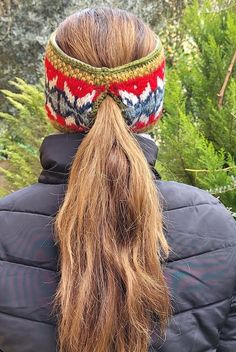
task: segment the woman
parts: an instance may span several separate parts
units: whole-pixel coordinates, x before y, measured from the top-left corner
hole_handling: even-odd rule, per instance
[[[68,17],[50,37],[45,54],[45,73],[46,111],[51,122],[60,133],[49,135],[43,141],[40,152],[42,170],[37,183],[7,196],[0,201],[0,252],[1,256],[0,297],[0,349],[4,352],[142,352],[151,351],[174,352],[236,352],[236,302],[235,297],[236,275],[236,225],[230,214],[217,198],[200,189],[182,183],[161,181],[154,167],[157,156],[157,146],[147,133],[159,120],[163,104],[165,59],[160,40],[147,25],[133,15],[123,10],[107,8],[93,8],[81,11]]]

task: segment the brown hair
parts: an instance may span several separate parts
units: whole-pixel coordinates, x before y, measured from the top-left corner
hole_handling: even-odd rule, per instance
[[[61,276],[55,299],[55,307],[59,313],[58,332],[60,352],[142,352],[147,351],[155,319],[161,335],[165,330],[170,312],[170,301],[161,263],[161,256],[167,257],[169,250],[163,231],[161,210],[157,191],[150,168],[138,143],[128,128],[118,106],[109,95],[102,103],[98,111],[94,125],[84,138],[76,154],[71,168],[67,190],[64,201],[56,218],[55,228],[60,254],[60,268]],[[95,7],[72,15],[59,25],[56,38],[58,44],[64,52],[73,57],[97,67],[115,67],[140,58],[150,53],[155,47],[155,37],[150,28],[134,15],[123,10],[104,7]]]

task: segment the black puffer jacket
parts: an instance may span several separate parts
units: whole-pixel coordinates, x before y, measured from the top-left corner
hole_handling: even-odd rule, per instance
[[[168,329],[165,341],[158,340],[158,332],[153,334],[153,341],[149,351],[170,352],[236,352],[236,224],[229,212],[217,199],[200,189],[182,183],[161,181],[155,172],[156,181],[164,211],[167,238],[172,250],[165,272],[171,291],[175,313]],[[4,352],[56,352],[55,321],[50,313],[51,309],[50,302],[56,288],[58,278],[57,269],[57,250],[52,236],[53,217],[56,213],[64,195],[70,163],[84,135],[80,134],[59,134],[46,137],[41,148],[41,161],[43,170],[37,183],[7,196],[0,201],[0,349]],[[151,167],[154,165],[157,155],[157,147],[153,141],[138,135],[136,137],[142,148]]]

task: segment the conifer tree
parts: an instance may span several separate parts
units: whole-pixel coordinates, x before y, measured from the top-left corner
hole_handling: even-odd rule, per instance
[[[236,213],[236,73],[236,62],[234,65],[224,93],[222,106],[220,106],[218,94],[223,84],[236,48],[236,18],[235,13],[236,5],[222,10],[220,2],[205,1],[202,6],[195,0],[192,5],[186,8],[180,26],[180,32],[182,36],[182,45],[176,56],[176,60],[167,70],[165,104],[164,102],[165,113],[159,125],[154,132],[160,146],[160,159],[157,165],[164,179],[172,179],[190,184],[207,190],[219,198],[228,207]]]
[[[45,117],[43,85],[42,81],[37,85],[27,84],[23,79],[17,78],[10,84],[18,89],[17,93],[7,90],[2,91],[12,106],[12,111],[7,113],[5,112],[0,112],[0,167],[0,171],[8,182],[3,188],[0,184],[0,197],[19,188],[26,186],[36,181],[39,173],[40,167],[38,151],[42,140],[52,129]],[[6,161],[2,164],[1,161]]]

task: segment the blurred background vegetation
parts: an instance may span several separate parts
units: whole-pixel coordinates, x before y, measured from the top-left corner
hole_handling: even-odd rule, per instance
[[[159,146],[159,156],[156,167],[164,180],[173,180],[190,184],[207,190],[222,201],[231,212],[236,216],[236,61],[236,4],[234,0],[167,0],[163,1],[132,0],[128,1],[102,1],[99,5],[112,5],[132,11],[147,21],[160,36],[164,45],[167,60],[166,83],[164,111],[160,124],[151,132]],[[1,26],[0,31],[2,35],[0,54],[1,91],[0,134],[0,196],[37,181],[40,170],[39,159],[39,147],[44,137],[53,131],[45,118],[43,84],[43,70],[42,59],[45,45],[49,35],[62,19],[78,9],[99,4],[92,1],[62,1],[31,0],[23,2],[15,0],[4,0],[0,5]],[[225,81],[225,88],[222,95],[222,87]]]

